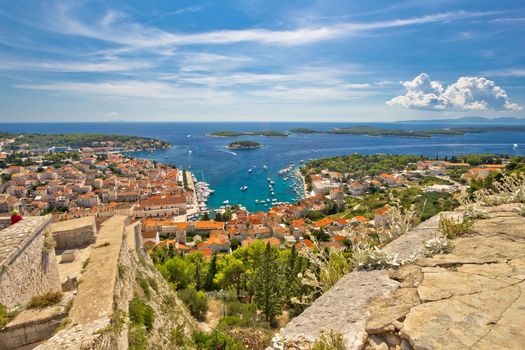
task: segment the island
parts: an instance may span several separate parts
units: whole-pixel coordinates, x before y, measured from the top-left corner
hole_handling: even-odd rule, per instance
[[[351,126],[353,127],[335,128],[331,130],[323,131],[304,128],[294,128],[289,130],[289,132],[297,134],[335,134],[352,135],[375,136],[415,137],[416,138],[429,138],[435,135],[456,135],[460,136],[469,133],[484,133],[492,131],[497,132],[525,132],[525,127],[519,126],[506,126],[494,127],[490,126],[486,127],[464,127],[444,128],[420,130],[409,130],[385,128],[370,126]]]
[[[249,132],[229,131],[218,131],[207,134],[207,136],[216,137],[229,137],[252,136],[256,136],[277,137],[287,137],[288,133],[287,132],[275,131],[259,131]]]
[[[226,146],[225,147],[225,148],[230,149],[254,149],[258,148],[263,147],[263,145],[257,142],[248,140],[240,140],[242,141],[237,141],[233,142]]]
[[[164,149],[171,147],[171,144],[161,140],[152,138],[126,135],[108,134],[54,134],[26,133],[15,134],[0,132],[0,137],[4,142],[3,150],[19,152],[46,151],[64,152],[78,150],[82,148],[94,148],[92,149],[123,151],[127,152]]]

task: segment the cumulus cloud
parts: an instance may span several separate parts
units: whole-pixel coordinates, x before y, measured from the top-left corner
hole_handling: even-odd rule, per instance
[[[426,73],[422,73],[410,81],[401,82],[406,90],[404,95],[395,97],[385,103],[391,106],[400,106],[406,108],[432,110],[440,111],[445,110],[461,110],[465,111],[486,110],[521,110],[521,106],[515,103],[510,102],[506,92],[492,81],[483,77],[460,77],[456,82],[445,87],[439,82],[431,80],[430,76]]]

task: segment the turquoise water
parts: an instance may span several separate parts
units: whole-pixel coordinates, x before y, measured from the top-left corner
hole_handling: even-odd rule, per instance
[[[280,201],[291,201],[296,195],[290,187],[290,181],[286,182],[276,173],[293,161],[299,165],[301,160],[347,154],[355,152],[365,154],[379,153],[424,155],[429,157],[470,153],[493,153],[521,155],[525,154],[525,133],[507,132],[494,132],[478,134],[467,134],[463,136],[440,135],[428,139],[393,137],[375,137],[344,135],[291,135],[286,138],[255,137],[217,138],[205,136],[209,132],[222,130],[245,131],[268,130],[284,131],[296,127],[303,127],[328,130],[337,127],[346,127],[357,124],[333,123],[74,123],[68,124],[35,123],[31,124],[0,124],[0,131],[17,132],[63,133],[114,133],[159,138],[174,144],[172,148],[151,153],[147,152],[137,152],[135,156],[164,162],[191,169],[199,179],[208,182],[215,191],[208,203],[208,208],[217,208],[226,200],[244,205],[251,211],[267,209],[255,203],[255,199],[273,198],[269,195],[267,177],[269,176],[276,182],[274,186],[275,198]],[[266,145],[260,149],[228,151],[224,146],[237,139],[250,139]],[[444,125],[377,123],[366,125],[414,130],[432,128]],[[244,192],[240,191],[240,186],[248,185],[248,190]],[[255,170],[250,174],[247,169],[255,165]],[[268,170],[262,169],[263,164],[267,166]],[[519,144],[516,148],[512,144]]]

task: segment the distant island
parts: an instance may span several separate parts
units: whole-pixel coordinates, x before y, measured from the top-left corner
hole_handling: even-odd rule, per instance
[[[341,128],[336,128],[332,130],[325,131],[321,131],[305,128],[294,128],[289,130],[289,132],[299,134],[343,134],[354,135],[377,136],[390,136],[405,137],[428,138],[434,135],[463,135],[467,133],[483,133],[492,131],[513,132],[525,132],[525,126],[494,126],[472,127],[461,127],[445,128],[421,130],[408,130],[384,128],[368,126],[351,126],[353,127]]]
[[[525,125],[525,118],[502,117],[498,118],[490,118],[474,116],[468,116],[455,119],[435,119],[423,120],[425,119],[417,120],[406,120],[394,122],[399,124],[410,123],[430,123],[449,124],[470,125],[468,124],[483,125],[510,125],[508,124],[517,125]]]
[[[242,141],[237,141],[233,142],[226,146],[225,147],[225,148],[230,149],[254,149],[258,148],[263,147],[263,145],[257,142],[248,140],[240,140]]]
[[[229,137],[252,136],[256,136],[277,137],[287,137],[288,133],[287,132],[275,131],[260,131],[248,132],[228,131],[218,131],[207,134],[207,136],[218,137]]]
[[[67,150],[84,148],[103,149],[101,148],[125,151],[136,151],[165,149],[172,145],[164,141],[152,138],[125,135],[109,134],[52,134],[24,133],[16,134],[0,132],[0,138],[7,140],[4,144],[3,149],[7,151],[21,151],[48,150],[54,148]]]

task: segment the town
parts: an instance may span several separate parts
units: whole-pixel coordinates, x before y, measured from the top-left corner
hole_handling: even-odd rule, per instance
[[[44,296],[23,293],[11,274],[4,274],[0,280],[8,294],[2,296],[0,303],[8,307],[15,320],[6,324],[2,341],[19,346],[51,337],[56,324],[49,325],[47,318],[39,321],[46,331],[34,332],[25,319],[37,320],[40,316],[31,305],[60,305],[53,316],[70,320],[64,303],[73,301],[74,314],[83,312],[86,300],[96,298],[108,305],[112,303],[112,297],[95,297],[97,283],[113,283],[114,275],[129,246],[140,263],[143,253],[150,257],[151,268],[159,273],[182,300],[194,318],[213,327],[232,330],[241,325],[246,333],[246,343],[268,344],[273,329],[285,324],[298,315],[323,292],[302,279],[303,274],[311,273],[311,257],[326,251],[348,258],[364,247],[384,245],[397,235],[390,232],[394,223],[408,218],[406,229],[443,211],[450,211],[459,206],[460,197],[470,196],[472,190],[485,187],[507,170],[522,166],[522,158],[493,155],[467,155],[448,158],[378,154],[369,156],[356,154],[300,162],[300,166],[291,163],[276,175],[294,179],[303,192],[296,203],[276,202],[264,208],[268,211],[250,212],[240,204],[226,202],[221,208],[207,209],[206,201],[215,192],[208,184],[198,180],[190,171],[156,161],[132,157],[127,150],[142,148],[124,143],[112,144],[105,141],[75,148],[58,144],[42,149],[32,149],[26,145],[13,146],[14,138],[2,138],[1,163],[0,224],[6,259],[13,266],[24,263],[13,254],[30,238],[31,255],[40,244],[46,254],[52,246],[56,255],[56,266],[33,282],[33,289],[49,290]],[[129,303],[143,303],[158,283],[139,275],[135,281],[141,289]],[[230,323],[217,326],[214,320],[222,317],[216,308],[238,310],[220,321]],[[44,350],[58,346],[63,336],[55,336]],[[108,268],[98,264],[110,256],[114,259]],[[28,334],[23,340],[16,335],[20,326]],[[267,281],[264,288],[254,288],[262,279]],[[255,313],[245,314],[254,307],[260,314]],[[78,332],[67,326],[63,332]],[[26,310],[16,306],[28,302]],[[257,293],[274,293],[266,298]],[[141,339],[130,339],[130,344],[136,344]],[[143,147],[152,147],[149,139]],[[211,335],[202,335],[209,343]],[[339,267],[340,274],[349,270]],[[223,294],[233,290],[235,295]],[[333,255],[322,259],[333,260]],[[88,296],[74,297],[75,293]],[[153,334],[150,329],[144,336]]]
[[[404,198],[409,191],[416,191],[417,196],[434,193],[441,198],[451,199],[452,194],[466,190],[472,181],[482,181],[489,176],[500,172],[510,161],[504,157],[486,156],[497,164],[475,162],[475,166],[466,162],[420,159],[414,156],[378,156],[383,158],[374,159],[376,166],[381,166],[381,161],[399,160],[396,164],[387,166],[393,171],[365,171],[348,169],[344,172],[331,170],[330,158],[319,164],[314,161],[302,166],[301,170],[307,196],[296,203],[276,203],[266,212],[249,213],[241,206],[232,204],[211,212],[206,208],[205,201],[213,192],[206,183],[200,182],[188,171],[148,160],[130,158],[123,153],[124,145],[115,148],[111,142],[94,147],[83,147],[76,149],[55,145],[46,150],[12,149],[13,139],[5,138],[0,141],[4,148],[0,154],[4,167],[1,174],[0,214],[7,215],[15,209],[26,215],[35,216],[52,213],[54,222],[90,216],[106,218],[116,215],[125,215],[142,222],[142,237],[147,248],[172,246],[182,254],[198,251],[208,257],[216,253],[228,253],[239,246],[248,246],[259,239],[276,247],[288,247],[295,245],[297,249],[314,246],[309,237],[322,238],[322,245],[344,249],[344,243],[354,240],[355,227],[363,225],[371,230],[385,221],[391,194]],[[366,164],[366,156],[350,155],[358,158],[344,160],[349,164]],[[24,158],[13,158],[13,154],[23,154]],[[292,169],[286,169],[280,175],[286,175]],[[452,209],[452,204],[439,210]]]

